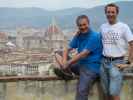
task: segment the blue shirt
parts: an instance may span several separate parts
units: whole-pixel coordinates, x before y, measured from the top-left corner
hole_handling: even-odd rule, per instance
[[[91,30],[87,31],[89,32],[83,33],[78,34],[80,35],[75,35],[71,41],[69,45],[71,49],[72,48],[73,48],[77,49],[78,53],[82,52],[82,51],[86,50],[90,51],[90,53],[87,57],[83,58],[81,58],[78,62],[79,64],[84,65],[90,70],[95,72],[98,73],[100,72],[100,64],[102,56],[102,41],[100,33],[95,32]]]

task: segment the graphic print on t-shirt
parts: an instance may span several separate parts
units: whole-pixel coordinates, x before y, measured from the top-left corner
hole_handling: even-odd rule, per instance
[[[119,33],[114,31],[115,30],[108,30],[107,32],[103,34],[102,39],[103,37],[103,43],[106,44],[116,44],[116,41],[120,39],[120,34]]]

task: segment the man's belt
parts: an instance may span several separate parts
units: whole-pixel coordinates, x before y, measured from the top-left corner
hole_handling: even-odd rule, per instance
[[[124,56],[118,57],[112,57],[102,56],[106,59],[112,61],[120,59],[124,59]]]

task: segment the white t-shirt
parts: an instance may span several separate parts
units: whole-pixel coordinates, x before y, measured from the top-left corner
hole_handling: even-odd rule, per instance
[[[108,23],[103,24],[100,28],[101,34],[102,34],[103,50],[103,55],[109,57],[119,57],[124,56],[127,52],[128,46],[128,42],[132,41],[133,39],[133,35],[130,29],[127,24],[125,24],[121,22],[117,22],[116,24],[112,25],[111,25]]]

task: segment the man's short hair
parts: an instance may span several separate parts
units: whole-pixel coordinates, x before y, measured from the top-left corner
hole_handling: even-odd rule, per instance
[[[110,7],[115,7],[118,15],[119,11],[119,8],[116,4],[112,3],[108,4],[107,4],[104,9],[106,14],[107,10],[107,8]]]
[[[86,19],[89,24],[90,21],[87,15],[81,15],[79,16],[78,16],[76,20],[76,24],[79,25],[79,20],[84,19]]]

